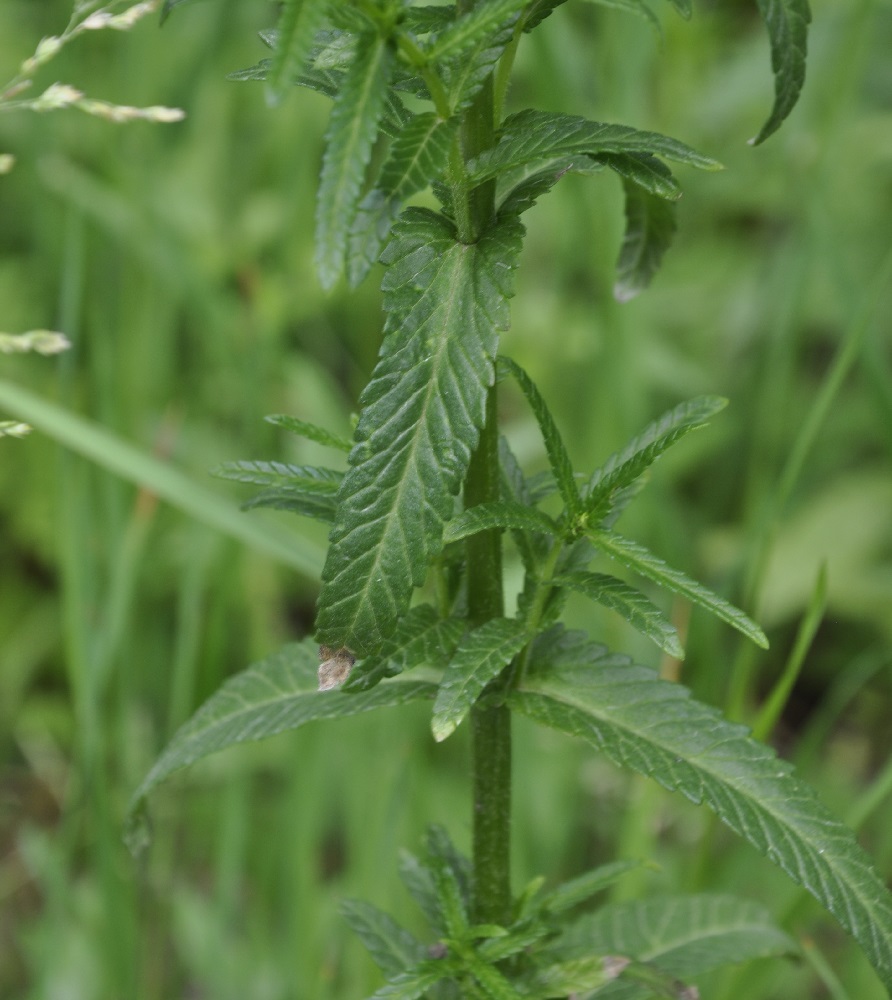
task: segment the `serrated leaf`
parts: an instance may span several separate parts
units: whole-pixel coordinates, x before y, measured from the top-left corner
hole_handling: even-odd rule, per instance
[[[680,404],[650,424],[620,452],[613,455],[594,473],[584,493],[583,504],[583,516],[592,524],[597,524],[612,511],[615,497],[638,480],[645,471],[669,448],[689,433],[704,426],[713,416],[727,405],[727,400],[721,397],[701,396]]]
[[[752,143],[759,144],[777,130],[797,102],[805,77],[808,26],[812,17],[807,0],[757,0],[760,13],[768,31],[770,40],[772,69],[775,77],[775,99],[771,114]]]
[[[496,618],[471,631],[460,643],[442,678],[433,713],[432,730],[437,742],[446,739],[464,719],[489,682],[495,678],[523,647],[529,639],[524,623],[515,619]]]
[[[746,727],[728,722],[715,709],[694,701],[681,685],[660,680],[653,671],[620,660],[578,635],[563,635],[554,631],[537,642],[521,688],[509,696],[509,706],[543,724],[583,739],[618,764],[653,778],[668,789],[679,791],[694,803],[707,805],[720,819],[819,900],[858,941],[888,989],[892,986],[892,898],[851,831],[821,804],[812,789],[793,774],[790,764],[777,758],[774,750],[752,740]]]
[[[469,951],[464,957],[464,965],[480,986],[485,997],[489,1000],[526,1000],[525,996],[512,986],[510,982],[497,968],[481,959],[475,952]]]
[[[429,5],[425,6],[410,6],[405,9],[404,18],[404,24],[409,30],[418,35],[428,34],[443,31],[454,20],[455,8],[451,5]]]
[[[555,422],[544,400],[535,384],[523,368],[509,358],[503,356],[499,358],[499,367],[512,376],[526,397],[540,428],[551,468],[568,513],[572,516],[578,513],[580,506],[580,497],[571,462],[562,438]]]
[[[417,1000],[442,979],[452,974],[452,969],[450,965],[442,961],[438,962],[430,961],[418,965],[415,969],[399,974],[393,978],[384,986],[375,992],[369,1000]]]
[[[529,509],[534,509],[534,495],[505,437],[500,437],[499,450],[501,481],[501,493],[507,502]],[[527,575],[536,573],[541,562],[545,558],[549,545],[548,535],[513,527],[512,534],[521,556]]]
[[[334,99],[340,90],[346,74],[341,70],[309,67],[304,72],[291,81],[294,85],[304,87]],[[395,137],[410,119],[411,115],[396,94],[388,92],[385,97],[383,115],[379,123],[380,131],[389,137]],[[227,79],[235,81],[265,81],[268,77],[271,59],[263,59],[254,66],[227,74]]]
[[[377,683],[386,676],[393,676],[418,666],[426,665],[435,668],[445,668],[465,628],[465,622],[454,618],[441,618],[431,605],[422,604],[412,608],[400,620],[392,637],[386,641],[379,652],[363,661],[355,667],[346,686],[346,690],[365,690]]]
[[[353,443],[348,439],[332,433],[319,426],[289,415],[281,414],[266,415],[265,420],[269,423],[282,428],[301,437],[311,440],[322,445],[331,447],[348,453]]]
[[[479,4],[466,13],[458,17],[436,36],[426,53],[429,60],[435,63],[465,59],[478,48],[481,41],[484,43],[503,30],[506,24],[513,24],[529,0],[489,0],[484,4]]]
[[[469,923],[466,899],[452,866],[443,858],[435,857],[431,859],[431,870],[438,908],[447,937],[456,938],[463,938],[468,931]]]
[[[776,926],[769,912],[759,904],[727,896],[700,894],[610,904],[593,913],[582,916],[553,946],[555,952],[568,957],[596,954],[630,956],[641,962],[654,963],[671,976],[689,979],[713,968],[758,958],[798,954],[799,948],[791,938]],[[641,1000],[652,995],[648,988],[623,976],[598,993],[607,1000]]]
[[[521,166],[500,174],[497,181],[496,203],[500,214],[504,216],[519,215],[535,205],[538,199],[547,192],[567,173],[593,174],[604,169],[605,165],[588,156],[580,155],[574,157],[558,156],[544,163],[539,161]]]
[[[602,865],[573,879],[566,881],[543,896],[540,905],[542,909],[554,914],[560,914],[590,899],[596,894],[612,886],[628,872],[640,869],[643,865],[642,861],[630,860],[619,860]]]
[[[652,194],[630,181],[624,181],[626,227],[617,262],[617,279],[614,285],[614,297],[620,302],[630,301],[649,285],[673,239],[677,227],[675,203]]]
[[[507,16],[495,17],[495,30],[482,34],[459,55],[445,58],[438,67],[446,83],[449,105],[455,113],[461,111],[469,106],[493,71],[514,36],[518,15],[517,8],[521,5],[515,0],[501,1],[502,10],[511,7]],[[490,15],[497,15],[497,4],[479,4],[466,17],[490,19]]]
[[[451,543],[483,531],[494,529],[519,529],[524,531],[556,535],[559,527],[549,516],[535,508],[512,502],[500,501],[475,506],[464,511],[449,522],[444,533],[444,543]]]
[[[269,58],[264,58],[252,66],[239,70],[233,71],[227,74],[226,79],[235,82],[264,82],[268,77],[272,60]]]
[[[241,510],[246,511],[265,508],[285,510],[298,515],[315,519],[328,524],[333,523],[336,513],[336,505],[334,493],[305,490],[284,486],[278,486],[259,492],[241,504]]]
[[[360,39],[357,58],[347,71],[337,93],[328,128],[317,202],[316,225],[316,262],[321,284],[327,289],[331,288],[343,273],[348,235],[354,218],[357,202],[380,122],[383,115],[393,61],[393,52],[387,40],[377,35],[369,35]]]
[[[351,228],[348,261],[348,276],[351,286],[356,287],[365,277],[378,258],[382,247],[389,236],[392,224],[408,198],[427,187],[441,175],[447,163],[451,143],[458,120],[443,120],[434,113],[424,113],[413,117],[395,138],[387,161],[375,186],[362,200]]]
[[[285,647],[226,682],[175,735],[134,794],[129,812],[132,818],[136,808],[154,787],[172,773],[206,756],[233,744],[260,739],[293,729],[315,720],[336,718],[435,696],[436,686],[424,681],[395,679],[379,685],[370,692],[352,695],[340,691],[318,692],[317,687],[318,650],[314,643],[306,641]]]
[[[681,190],[669,168],[654,156],[646,154],[603,154],[597,158],[624,179],[650,194],[669,201],[677,201],[681,196]]]
[[[429,826],[426,832],[425,845],[427,856],[432,863],[445,865],[451,872],[459,891],[463,912],[468,913],[471,907],[471,894],[472,866],[470,860],[456,848],[447,830],[443,825],[434,823]]]
[[[212,470],[212,474],[223,479],[264,486],[287,486],[315,488],[319,491],[335,495],[343,478],[343,472],[315,466],[301,466],[275,461],[244,460],[223,463]]]
[[[741,610],[680,571],[669,566],[643,546],[612,531],[601,529],[587,532],[596,547],[615,560],[672,592],[681,595],[727,623],[761,647],[768,648],[768,641],[762,629]]]
[[[346,645],[359,654],[373,652],[394,629],[397,619],[408,607],[412,589],[423,581],[429,561],[441,551],[443,527],[449,517],[485,418],[486,396],[494,380],[494,361],[499,331],[508,327],[507,301],[524,230],[514,219],[497,226],[472,245],[457,243],[452,224],[432,211],[411,208],[401,216],[385,254],[384,305],[388,314],[380,360],[360,400],[363,406],[349,469],[339,494],[339,512],[324,570],[317,625],[321,642],[334,646]]]
[[[559,586],[565,586],[616,612],[635,628],[671,656],[680,659],[684,659],[684,650],[680,642],[676,628],[669,622],[657,606],[639,591],[615,577],[598,573],[577,571],[557,578],[553,582]]]
[[[553,932],[553,928],[543,923],[535,921],[528,921],[521,924],[514,924],[508,931],[504,931],[498,936],[494,935],[476,945],[477,952],[480,957],[491,963],[497,964],[506,960],[527,950]]]
[[[267,91],[270,101],[275,104],[280,102],[292,80],[302,72],[307,58],[313,46],[317,30],[323,25],[329,0],[283,0],[277,28],[276,44],[267,79]]]
[[[388,914],[367,902],[347,899],[340,903],[339,909],[342,916],[369,952],[372,958],[386,976],[391,977],[415,965],[426,957],[426,948],[412,934],[400,925]]]
[[[613,978],[604,957],[597,955],[553,964],[540,969],[532,976],[527,984],[528,995],[540,1000],[549,1000],[582,994],[588,994],[595,990],[600,997],[600,988]]]
[[[524,14],[524,21],[523,28],[524,32],[528,32],[532,30],[543,20],[549,16],[557,7],[563,4],[566,0],[532,0]]]
[[[697,152],[679,141],[657,133],[642,131],[626,126],[592,121],[576,116],[527,109],[505,119],[496,146],[483,152],[469,164],[470,181],[479,184],[510,169],[537,163],[546,163],[560,156],[591,155],[610,153],[648,154],[707,170],[721,169],[721,165],[713,159]]]

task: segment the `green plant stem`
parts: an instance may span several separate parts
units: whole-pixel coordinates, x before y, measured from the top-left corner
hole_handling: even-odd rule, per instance
[[[489,704],[474,709],[471,714],[472,745],[473,837],[474,884],[473,907],[475,922],[508,924],[511,914],[510,849],[511,778],[511,715],[506,706]],[[499,530],[475,535],[467,541],[468,603],[470,621],[477,625],[504,614],[501,539]],[[495,384],[489,391],[485,426],[470,464],[464,490],[465,507],[499,500],[499,474],[497,396]],[[464,163],[493,144],[495,135],[493,85],[491,77],[463,116],[460,132],[461,157]],[[464,243],[476,242],[493,221],[495,208],[495,185],[490,182],[462,193],[463,206],[458,206],[459,238]],[[472,8],[475,0],[459,0],[459,13]]]

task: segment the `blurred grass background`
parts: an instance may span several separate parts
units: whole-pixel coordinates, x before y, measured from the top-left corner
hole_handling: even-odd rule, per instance
[[[323,296],[312,272],[313,201],[327,102],[305,91],[271,111],[260,87],[224,80],[265,54],[255,32],[275,22],[273,3],[212,0],[178,10],[162,29],[146,21],[128,35],[96,32],[75,42],[44,74],[116,103],[179,105],[189,113],[183,124],[114,126],[76,113],[0,115],[0,151],[17,155],[17,169],[0,180],[0,328],[11,333],[43,326],[65,330],[75,347],[58,358],[0,356],[0,383],[25,389],[52,431],[0,445],[0,996],[26,1000],[228,998],[322,1000],[369,995],[377,972],[335,913],[339,897],[362,896],[418,924],[395,874],[399,847],[417,848],[429,821],[445,822],[461,847],[469,838],[465,734],[434,747],[423,707],[316,727],[211,758],[153,796],[155,843],[148,858],[135,865],[119,838],[127,799],[168,737],[224,679],[290,638],[308,635],[325,532],[285,515],[242,514],[290,554],[282,560],[221,530],[240,494],[206,472],[220,461],[251,456],[331,461],[261,420],[282,411],[343,431],[374,360],[381,330],[376,284]],[[731,407],[662,462],[624,529],[756,614],[773,643],[764,655],[720,625],[669,607],[688,638],[681,679],[703,698],[750,722],[788,663],[822,565],[827,567],[826,609],[773,739],[839,814],[851,820],[887,877],[892,868],[892,727],[892,337],[892,7],[887,0],[816,0],[807,88],[790,122],[762,148],[746,146],[771,105],[767,39],[749,3],[700,3],[690,24],[659,8],[663,40],[641,20],[580,2],[569,3],[523,44],[512,101],[665,131],[724,161],[723,175],[684,174],[678,239],[651,291],[622,307],[610,295],[623,218],[618,187],[608,179],[568,178],[526,217],[529,231],[506,348],[539,379],[579,468],[591,469],[652,417],[702,391],[729,396]],[[663,869],[620,891],[731,890],[762,901],[809,947],[805,963],[769,962],[702,980],[704,997],[877,999],[883,993],[855,947],[781,875],[697,810],[613,768],[555,734],[520,725],[517,732],[516,880],[566,877],[614,855],[653,857]],[[4,0],[0,7],[0,79],[11,78],[42,36],[60,32],[71,10],[67,0]],[[90,431],[77,415],[182,473],[164,499],[80,456]],[[579,604],[570,619],[643,661],[670,670],[614,620]],[[531,468],[544,464],[539,435],[519,399],[501,401],[510,438]],[[206,492],[226,509],[215,519]]]

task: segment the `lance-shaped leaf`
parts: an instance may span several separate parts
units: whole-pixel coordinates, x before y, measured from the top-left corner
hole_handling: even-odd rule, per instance
[[[292,83],[325,95],[330,98],[335,98],[340,90],[346,74],[340,70],[308,67],[304,72],[293,79]],[[384,112],[379,124],[380,131],[389,137],[395,137],[412,117],[397,95],[389,91],[384,99]],[[253,66],[229,73],[227,79],[239,82],[252,81],[265,81],[268,77],[272,60],[263,59]]]
[[[400,619],[395,632],[383,645],[380,651],[355,666],[345,687],[349,691],[366,690],[387,676],[394,676],[406,670],[421,666],[443,669],[449,661],[465,629],[464,621],[453,618],[441,618],[431,605],[421,604],[412,608]]]
[[[526,510],[534,509],[534,495],[522,470],[506,439],[500,436],[499,450],[501,481],[501,493],[507,503],[522,507]],[[512,528],[512,535],[520,553],[527,574],[535,574],[546,555],[550,544],[548,535],[520,528]]]
[[[770,37],[772,70],[775,78],[775,100],[770,116],[752,143],[757,144],[763,141],[777,129],[796,104],[804,82],[805,74],[808,27],[811,17],[808,0],[758,0],[758,7]]]
[[[387,317],[380,359],[360,400],[363,406],[348,471],[339,494],[339,510],[324,571],[317,624],[320,641],[335,647],[346,645],[359,655],[373,652],[394,629],[398,617],[408,608],[412,588],[422,583],[429,561],[441,551],[443,526],[453,513],[453,498],[462,484],[485,417],[486,395],[494,380],[494,361],[499,331],[508,328],[508,300],[523,230],[515,219],[500,224],[471,246],[459,243],[449,221],[428,210],[409,208],[394,227],[394,236],[382,259],[388,265],[383,284]]]
[[[471,709],[485,688],[520,651],[529,639],[524,622],[515,619],[497,618],[489,621],[471,632],[460,643],[442,678],[434,707],[432,727],[436,741],[443,741],[455,730]]]
[[[768,648],[768,641],[762,629],[741,610],[680,571],[669,566],[643,546],[612,531],[602,529],[586,532],[596,547],[615,560],[672,592],[685,597],[727,623],[761,647]]]
[[[565,2],[565,0],[532,0],[524,14],[523,31],[529,32],[552,13],[552,11]]]
[[[721,169],[721,165],[713,159],[697,152],[679,141],[657,133],[642,131],[626,126],[590,121],[581,117],[527,109],[506,118],[496,146],[480,154],[470,165],[470,180],[478,184],[507,170],[539,162],[548,162],[558,156],[595,155],[606,153],[648,154],[707,170]]]
[[[457,112],[468,107],[492,73],[513,37],[519,10],[523,5],[519,0],[496,0],[495,3],[480,4],[453,24],[451,28],[438,37],[435,48],[447,40],[447,36],[459,33],[468,38],[467,29],[472,21],[479,25],[485,22],[488,26],[485,32],[478,31],[471,41],[459,51],[452,47],[453,54],[445,56],[439,63],[438,67],[445,81],[450,107]]]
[[[601,996],[601,987],[614,978],[616,972],[605,958],[599,955],[592,955],[579,959],[572,959],[546,966],[537,970],[525,983],[527,994],[540,1000],[590,994]]]
[[[353,443],[348,439],[335,434],[319,426],[286,414],[275,414],[264,417],[267,422],[284,429],[299,436],[323,445],[331,447],[348,453]]]
[[[596,894],[612,886],[626,874],[643,866],[643,862],[632,860],[619,860],[602,865],[582,875],[563,883],[545,895],[540,902],[541,908],[552,914],[563,913],[587,901]]]
[[[677,227],[675,203],[648,192],[633,182],[624,179],[626,227],[617,262],[617,279],[614,285],[614,297],[620,302],[630,301],[649,285],[673,239]]]
[[[612,511],[614,498],[633,483],[669,448],[693,430],[703,427],[709,419],[727,405],[727,400],[721,397],[701,396],[683,403],[667,412],[650,424],[620,452],[612,455],[602,467],[595,471],[585,491],[583,502],[583,515],[590,524],[596,525]]]
[[[639,153],[633,154],[617,154],[609,153],[600,155],[598,159],[624,179],[651,194],[663,199],[674,201],[681,197],[681,190],[669,168],[653,155]]]
[[[529,0],[488,0],[488,3],[475,5],[469,12],[457,18],[434,39],[427,52],[428,59],[435,63],[469,58],[481,42],[485,42],[503,29],[506,21],[513,22]]]
[[[351,228],[348,261],[348,279],[354,288],[362,281],[378,258],[381,248],[388,238],[392,224],[407,199],[427,187],[440,176],[446,165],[457,119],[445,121],[432,112],[416,115],[395,138],[389,156],[374,187],[362,200]]]
[[[375,962],[386,976],[393,976],[416,964],[426,957],[426,947],[385,912],[365,901],[353,900],[343,900],[339,908],[341,914],[354,932],[361,940]]]
[[[137,844],[144,833],[134,811],[154,787],[172,773],[206,756],[233,744],[260,739],[299,727],[314,720],[336,718],[434,696],[436,685],[423,681],[394,679],[361,694],[347,694],[340,691],[318,692],[317,687],[318,649],[312,642],[304,642],[287,646],[239,674],[222,686],[175,735],[130,800],[131,842]]]
[[[593,954],[627,956],[655,966],[671,976],[689,979],[713,968],[759,958],[800,954],[796,942],[776,926],[769,912],[762,905],[728,896],[701,894],[610,904],[593,913],[583,915],[551,946],[555,952],[567,958],[582,958]],[[650,989],[625,974],[597,994],[607,1000],[644,1000],[653,995]]]
[[[892,897],[851,832],[822,805],[811,788],[794,775],[791,767],[770,748],[752,740],[746,727],[728,722],[714,709],[693,700],[681,685],[660,680],[654,672],[612,655],[578,635],[562,635],[556,630],[538,640],[521,688],[509,696],[510,706],[541,723],[583,739],[618,764],[654,778],[660,784],[712,809],[721,820],[812,894],[859,942],[888,990],[892,985]]]
[[[499,368],[512,376],[526,397],[542,433],[543,439],[550,465],[566,508],[572,517],[580,510],[580,497],[572,465],[565,445],[553,417],[537,387],[524,369],[510,358],[502,356],[499,360]]]
[[[527,1000],[526,994],[517,990],[505,976],[493,965],[481,959],[473,949],[465,949],[462,956],[464,968],[473,976],[487,1000]]]
[[[574,157],[558,156],[544,162],[537,161],[508,171],[499,175],[497,182],[496,202],[500,216],[519,215],[535,205],[538,199],[547,192],[567,173],[577,173],[589,175],[602,171],[606,165],[586,155],[578,155]]]
[[[333,521],[336,508],[335,498],[343,477],[343,472],[312,466],[297,466],[279,462],[251,461],[226,462],[213,471],[222,478],[264,486],[265,490],[251,498],[242,505],[245,510],[262,507],[270,507],[287,510],[327,522]]]
[[[440,981],[449,977],[455,972],[455,964],[446,960],[430,960],[419,964],[412,969],[397,975],[372,995],[368,1000],[418,1000]]]
[[[348,234],[353,221],[357,202],[380,122],[383,115],[393,61],[392,49],[385,38],[370,34],[361,39],[356,60],[347,72],[337,93],[328,128],[317,202],[316,225],[316,260],[320,281],[326,289],[332,287],[343,271]]]
[[[576,571],[553,580],[556,585],[565,586],[618,613],[634,628],[650,639],[671,656],[684,659],[684,650],[680,643],[677,631],[656,605],[643,594],[623,581],[610,575],[583,571]]]
[[[444,542],[453,542],[481,532],[496,528],[505,529],[517,529],[528,532],[556,535],[559,529],[555,521],[535,507],[529,507],[513,502],[502,501],[482,504],[468,509],[455,517],[447,526],[444,536]]]
[[[316,33],[324,21],[329,0],[284,0],[278,22],[275,53],[272,59],[267,80],[267,92],[272,103],[280,102],[293,78],[299,75],[313,46]]]

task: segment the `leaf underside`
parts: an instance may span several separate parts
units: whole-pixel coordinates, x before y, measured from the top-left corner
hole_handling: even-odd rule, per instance
[[[471,180],[478,183],[496,176],[506,170],[540,162],[547,162],[561,156],[612,154],[646,154],[709,170],[722,169],[720,164],[679,141],[657,133],[637,130],[627,126],[592,121],[576,116],[527,109],[510,116],[504,122],[496,146],[482,153],[470,164]]]
[[[791,766],[778,758],[772,749],[751,739],[746,728],[723,719],[717,711],[693,700],[682,686],[660,680],[654,672],[612,655],[580,636],[555,631],[539,639],[524,686],[508,699],[513,708],[546,725],[584,739],[619,765],[629,767],[713,810],[719,818],[819,900],[861,945],[888,990],[892,985],[892,899],[851,830],[830,814],[810,787],[793,775]]]
[[[353,222],[361,187],[370,158],[379,123],[385,112],[385,100],[393,64],[393,51],[385,39],[371,34],[360,47],[356,60],[349,68],[337,93],[328,128],[317,202],[316,227],[316,262],[321,284],[330,289],[343,273],[349,231]]]
[[[611,558],[665,588],[684,597],[727,623],[761,647],[768,648],[768,641],[762,629],[740,609],[680,571],[671,567],[643,546],[613,531],[602,529],[588,532],[589,537],[598,548]]]
[[[798,946],[789,936],[777,928],[767,910],[755,903],[721,895],[700,894],[609,904],[590,914],[585,914],[553,944],[553,951],[565,960],[593,955],[621,955],[652,964],[672,976],[687,979],[719,966],[773,956],[799,954]],[[622,976],[598,990],[598,1000],[644,1000],[654,995],[649,988]]]
[[[393,239],[381,259],[388,265],[382,287],[387,318],[380,360],[360,400],[363,406],[347,473],[338,496],[339,510],[324,570],[317,625],[319,641],[334,647],[345,645],[359,655],[373,652],[394,629],[398,618],[407,609],[412,589],[423,581],[429,561],[441,550],[444,523],[448,520],[485,418],[485,397],[494,380],[494,363],[499,331],[507,328],[512,276],[524,231],[515,219],[500,224],[471,246],[458,243],[451,222],[429,210],[410,208],[395,225]]]
[[[614,286],[614,296],[620,302],[630,301],[649,285],[671,243],[677,228],[675,204],[649,192],[631,181],[624,181],[626,227],[617,263],[617,279]]]
[[[129,810],[132,819],[138,806],[151,790],[173,772],[233,744],[261,739],[296,728],[311,721],[349,716],[381,707],[400,705],[414,700],[434,698],[437,686],[426,681],[395,679],[378,685],[370,691],[358,694],[347,694],[340,691],[319,692],[317,688],[318,647],[308,639],[301,643],[288,645],[234,677],[221,687],[174,736],[133,796]]]
[[[775,77],[775,100],[770,116],[752,142],[758,145],[779,128],[798,100],[805,78],[808,27],[811,17],[808,0],[757,0],[760,13],[768,31],[770,40],[772,69]]]

